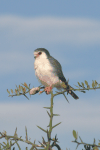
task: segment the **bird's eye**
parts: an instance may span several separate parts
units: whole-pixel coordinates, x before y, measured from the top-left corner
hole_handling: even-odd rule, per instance
[[[43,53],[41,52],[37,53],[40,55]]]

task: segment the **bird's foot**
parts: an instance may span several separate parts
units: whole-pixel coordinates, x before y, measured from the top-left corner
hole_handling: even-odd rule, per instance
[[[45,92],[48,94],[50,94],[50,92],[52,89],[52,87],[50,86],[46,87],[45,88]]]

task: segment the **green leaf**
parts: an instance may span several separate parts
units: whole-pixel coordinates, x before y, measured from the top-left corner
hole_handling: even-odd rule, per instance
[[[21,85],[20,87],[23,92],[23,87]]]
[[[92,87],[94,88],[95,84],[94,85],[94,80],[92,83]]]
[[[97,144],[100,146],[100,143]]]
[[[61,122],[57,124],[52,127],[52,129],[60,124],[61,124]]]
[[[82,84],[83,89],[84,88],[84,84],[85,83],[81,82]]]
[[[18,89],[20,93],[21,89],[21,86],[19,84],[19,89]]]
[[[22,86],[22,91],[24,94],[24,88]]]
[[[7,88],[7,91],[10,95],[10,92]]]
[[[13,90],[11,88],[11,92],[13,95]]]
[[[27,87],[29,86],[24,82],[24,86]]]
[[[82,85],[78,82],[77,82],[80,87]]]
[[[98,84],[96,80],[95,81],[95,86],[97,86],[97,84]]]
[[[47,133],[48,132],[44,129],[38,126],[37,125],[38,128]]]
[[[15,93],[18,94],[17,90],[15,88]]]
[[[88,87],[88,83],[85,79],[85,83]]]
[[[76,140],[77,140],[77,134],[75,130],[73,130],[73,135]]]
[[[24,92],[26,92],[26,88],[24,87],[23,91],[24,89]]]

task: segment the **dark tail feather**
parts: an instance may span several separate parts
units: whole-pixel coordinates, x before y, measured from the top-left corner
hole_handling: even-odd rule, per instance
[[[66,89],[69,94],[75,99],[79,99],[79,97],[71,90],[69,89],[73,87],[69,86],[68,84]]]
[[[79,99],[79,98],[73,91],[69,90],[67,90],[70,95],[75,99]]]

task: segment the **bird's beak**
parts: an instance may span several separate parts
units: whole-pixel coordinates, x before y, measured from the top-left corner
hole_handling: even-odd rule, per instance
[[[36,58],[40,55],[38,53],[34,53],[34,58]]]

